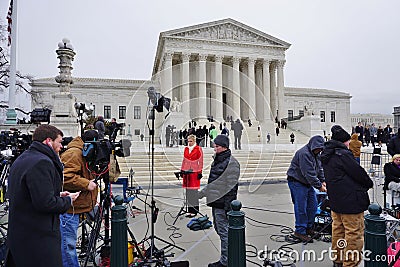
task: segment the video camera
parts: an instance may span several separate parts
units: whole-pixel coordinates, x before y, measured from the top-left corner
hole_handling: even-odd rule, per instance
[[[21,134],[21,132],[16,129],[11,129],[11,131],[1,131],[0,136],[0,150],[4,150],[11,149],[12,153],[12,154],[15,158],[19,156],[21,154],[27,149],[28,149],[32,142],[32,136],[27,134]]]
[[[113,154],[119,157],[126,157],[130,156],[130,149],[131,143],[128,139],[123,139],[118,142],[112,142],[108,140],[90,141],[84,143],[83,149],[82,153],[87,162],[92,165],[107,165],[110,160],[110,155]]]

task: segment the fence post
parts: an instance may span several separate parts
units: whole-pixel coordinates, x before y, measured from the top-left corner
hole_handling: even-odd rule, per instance
[[[122,196],[117,195],[114,199],[115,206],[111,210],[111,260],[111,267],[115,267],[128,266],[128,252],[127,243],[128,245],[127,236],[127,215],[126,208],[122,204],[124,200]]]
[[[228,219],[229,223],[228,232],[228,267],[242,267],[246,266],[246,259],[245,236],[245,221],[244,219],[245,213],[240,210],[242,206],[241,202],[237,200],[231,201],[231,206],[232,210],[228,212]]]
[[[372,203],[368,208],[370,214],[365,215],[365,237],[364,252],[365,256],[364,265],[366,267],[388,267],[387,257],[386,259],[387,252],[386,227],[385,219],[379,216],[382,212],[382,208],[376,203]],[[384,257],[384,261],[378,261],[375,259],[383,259]]]

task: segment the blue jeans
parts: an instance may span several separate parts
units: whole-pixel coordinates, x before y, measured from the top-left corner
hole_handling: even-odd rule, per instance
[[[314,224],[315,217],[317,209],[317,200],[315,191],[312,186],[306,186],[299,182],[295,181],[288,181],[288,184],[291,194],[292,201],[294,205],[295,221],[295,232],[302,234],[306,234],[306,230],[312,228]]]
[[[62,259],[63,263],[63,267],[80,267],[78,260],[76,249],[77,234],[77,230],[79,226],[79,214],[70,214],[66,213],[60,215],[60,221],[61,243]]]
[[[226,213],[227,212],[223,209],[216,208],[212,207],[213,222],[214,226],[215,229],[220,238],[221,244],[221,252],[220,263],[221,263],[226,266],[228,265],[228,219]]]

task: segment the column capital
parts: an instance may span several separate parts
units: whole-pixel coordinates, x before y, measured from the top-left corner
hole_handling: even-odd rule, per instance
[[[208,54],[199,54],[199,61],[206,61],[208,56]]]
[[[165,61],[169,61],[172,60],[173,54],[175,53],[171,52],[166,52],[164,55],[164,59]]]
[[[250,58],[249,56],[248,60],[248,64],[250,65],[254,65],[256,60],[255,58]]]
[[[277,61],[277,68],[283,68],[286,62],[286,60],[279,60],[281,61]]]
[[[218,63],[222,63],[222,61],[224,57],[223,55],[215,55],[215,62]]]
[[[241,59],[240,57],[234,56],[232,59],[233,64],[239,64]]]
[[[265,59],[262,59],[262,63],[266,65],[269,65],[271,62],[271,60],[267,58],[263,58]]]
[[[189,62],[191,54],[189,53],[182,53],[182,58],[183,62]]]

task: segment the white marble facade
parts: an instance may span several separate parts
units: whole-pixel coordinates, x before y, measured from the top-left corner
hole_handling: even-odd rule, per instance
[[[179,110],[187,120],[195,119],[201,122],[211,115],[218,122],[230,116],[244,120],[250,119],[266,124],[272,123],[275,117],[287,119],[290,110],[295,117],[310,104],[317,115],[323,110],[326,115],[326,122],[321,124],[321,129],[329,130],[331,123],[337,123],[350,128],[350,94],[321,89],[284,88],[285,53],[290,44],[232,19],[226,19],[160,33],[153,69],[153,75],[148,81],[86,78],[73,78],[74,82],[71,86],[71,92],[78,102],[93,103],[96,115],[104,115],[106,106],[110,111],[110,117],[115,117],[120,122],[126,122],[132,135],[147,132],[146,117],[148,103],[147,90],[150,85],[155,86],[156,90],[175,101],[174,105],[179,104]],[[33,103],[33,107],[51,106],[54,95],[58,91],[57,84],[52,77],[47,79],[36,79],[32,84],[32,89],[40,93],[41,97],[38,102]],[[330,122],[331,111],[335,111],[335,122]],[[126,110],[126,116],[119,117],[124,106]],[[162,126],[158,122],[157,127]]]

